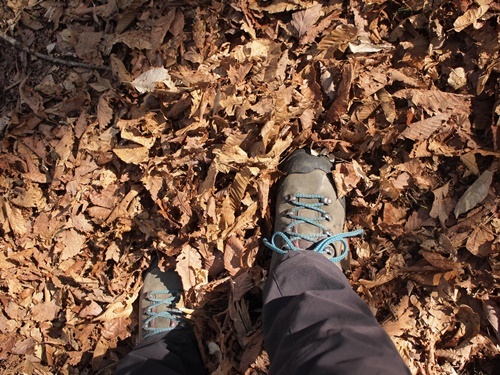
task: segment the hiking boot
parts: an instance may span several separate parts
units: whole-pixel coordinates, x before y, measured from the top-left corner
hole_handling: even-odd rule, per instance
[[[154,335],[170,331],[179,326],[184,326],[185,324],[182,319],[185,314],[176,308],[176,304],[179,300],[183,290],[181,278],[174,270],[170,270],[163,272],[157,267],[157,261],[155,261],[151,269],[147,271],[141,292],[139,303],[139,333],[138,342]]]
[[[349,249],[346,238],[361,235],[363,231],[344,232],[345,216],[345,199],[338,199],[331,173],[332,164],[326,156],[314,156],[308,153],[303,148],[292,153],[283,164],[282,169],[285,174],[281,182],[276,202],[276,212],[274,232],[270,241],[264,239],[264,244],[274,251],[271,264],[271,270],[275,267],[281,257],[289,251],[309,250],[323,254],[341,269],[349,269]]]

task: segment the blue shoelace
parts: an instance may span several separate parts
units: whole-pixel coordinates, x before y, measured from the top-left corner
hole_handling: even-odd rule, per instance
[[[149,292],[146,298],[153,303],[147,308],[145,313],[148,317],[143,324],[143,330],[149,332],[143,337],[145,338],[174,329],[176,327],[157,328],[153,328],[149,326],[152,321],[159,318],[167,319],[182,323],[181,319],[183,314],[179,309],[175,308],[175,304],[179,299],[179,295],[182,291],[174,290],[161,290]],[[168,310],[158,313],[154,312],[153,309],[161,305],[167,305]],[[171,296],[167,298],[158,298],[154,296],[166,295],[164,294],[170,294]]]
[[[314,251],[323,254],[327,253],[327,247],[333,243],[339,241],[343,244],[343,252],[338,256],[329,259],[333,262],[339,262],[345,258],[349,252],[349,247],[346,238],[354,237],[363,234],[363,229],[331,235],[328,229],[321,222],[329,218],[328,213],[321,208],[330,199],[318,194],[294,194],[288,200],[294,207],[288,211],[287,216],[293,220],[285,229],[284,232],[275,232],[272,236],[270,241],[264,239],[263,241],[266,246],[279,254],[283,255],[290,251],[294,251],[305,250],[295,246],[292,241],[301,240],[305,240],[317,244],[309,251]],[[291,232],[296,225],[305,223],[309,224],[321,229],[323,233],[313,234],[303,234]],[[299,216],[295,213],[302,209],[309,209],[317,212],[322,215],[317,218],[308,218]],[[285,243],[286,251],[276,245],[276,238],[281,238]],[[307,203],[298,201],[299,198],[310,199],[318,199],[318,203]]]

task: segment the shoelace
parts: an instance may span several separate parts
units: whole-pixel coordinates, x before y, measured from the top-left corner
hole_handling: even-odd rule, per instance
[[[349,246],[345,238],[355,237],[363,234],[363,230],[359,229],[354,231],[341,233],[334,235],[330,235],[328,229],[320,222],[327,219],[327,213],[322,208],[328,198],[321,195],[299,194],[292,194],[293,199],[288,200],[294,207],[288,211],[287,216],[294,220],[286,227],[284,232],[275,232],[272,236],[270,241],[263,239],[264,244],[272,250],[282,255],[286,254],[289,251],[298,251],[303,249],[296,247],[292,242],[298,240],[305,240],[316,244],[311,251],[314,251],[323,254],[327,253],[327,247],[333,243],[339,241],[343,244],[343,252],[338,256],[329,259],[333,262],[339,262],[345,258],[349,252]],[[313,234],[292,233],[292,229],[296,226],[304,223],[309,224],[321,229],[323,233]],[[322,215],[317,218],[308,218],[295,215],[300,209],[309,209],[317,212]],[[285,243],[286,251],[276,245],[276,238],[281,238]],[[298,198],[313,199],[318,199],[318,203],[307,203],[298,201]]]
[[[147,308],[145,313],[148,317],[143,324],[143,330],[149,332],[143,337],[146,338],[164,332],[169,331],[176,327],[154,328],[149,326],[152,321],[159,318],[163,318],[175,321],[179,323],[183,323],[181,319],[183,314],[179,309],[175,308],[175,303],[178,301],[181,291],[175,290],[161,290],[149,292],[146,298],[153,303]],[[161,305],[167,305],[168,310],[158,313],[154,312],[153,309]],[[165,294],[172,295],[167,298],[158,298],[154,296],[166,295]]]

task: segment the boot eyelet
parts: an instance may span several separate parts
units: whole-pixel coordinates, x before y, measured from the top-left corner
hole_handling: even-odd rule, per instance
[[[333,202],[331,198],[327,197],[323,198],[322,202],[326,205],[331,205]]]
[[[325,232],[325,235],[330,236],[334,235],[333,234],[332,231],[329,230]]]
[[[331,221],[333,219],[331,215],[327,214],[325,214],[324,217],[327,221]]]
[[[288,194],[284,196],[284,198],[286,201],[293,202],[297,200],[297,199],[294,195]]]

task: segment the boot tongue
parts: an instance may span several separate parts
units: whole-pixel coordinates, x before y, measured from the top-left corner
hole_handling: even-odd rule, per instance
[[[294,245],[298,248],[302,249],[303,250],[311,250],[313,249],[315,244],[313,242],[301,239],[294,241]]]
[[[316,245],[317,244],[310,241],[304,240],[296,240],[298,241],[294,241],[294,245],[299,248],[305,250],[313,250]],[[340,255],[341,255],[342,251],[335,246],[331,245],[329,245],[324,249],[324,254],[326,254],[332,257],[336,257]]]

